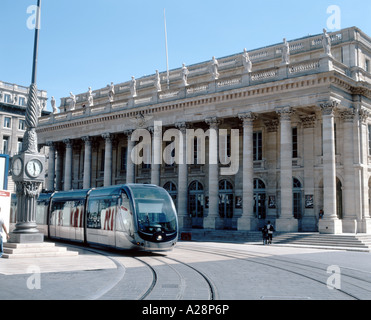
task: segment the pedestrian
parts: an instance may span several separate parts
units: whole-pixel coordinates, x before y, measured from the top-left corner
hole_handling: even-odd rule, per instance
[[[263,243],[263,245],[267,244],[268,238],[268,231],[266,227],[266,225],[264,225],[261,229],[262,233]]]
[[[266,226],[267,231],[268,235],[267,234],[268,238],[268,244],[272,244],[273,233],[275,230],[273,226],[269,220]]]
[[[9,239],[9,237],[10,237],[4,222],[3,218],[0,217],[0,258],[2,257],[3,253],[3,242],[2,235],[2,231],[3,229],[6,235],[7,239]],[[0,207],[0,211],[1,213],[1,209]]]
[[[321,209],[319,213],[319,218],[320,220],[323,219],[324,213],[323,209]]]

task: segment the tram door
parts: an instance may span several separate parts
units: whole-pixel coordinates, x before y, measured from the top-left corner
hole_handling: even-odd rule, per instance
[[[132,244],[130,240],[134,239],[133,213],[129,198],[125,191],[121,195],[121,199],[119,199],[118,206],[116,222],[116,247],[128,247]]]

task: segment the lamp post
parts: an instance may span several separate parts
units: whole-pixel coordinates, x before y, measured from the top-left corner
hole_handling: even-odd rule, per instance
[[[38,47],[40,24],[40,20],[41,0],[38,0],[36,18],[33,64],[32,77],[32,82],[29,91],[28,103],[26,110],[26,131],[24,135],[22,149],[21,153],[13,157],[12,164],[12,173],[13,179],[16,185],[17,199],[17,215],[16,226],[10,238],[10,242],[20,243],[37,242],[43,242],[43,235],[38,231],[36,223],[36,205],[39,194],[39,188],[45,179],[45,156],[38,153],[37,135],[36,130],[38,123],[38,118],[37,89],[36,83],[37,67]]]

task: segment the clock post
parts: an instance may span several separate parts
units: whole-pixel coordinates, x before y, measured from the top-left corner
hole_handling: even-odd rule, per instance
[[[16,185],[17,201],[17,217],[15,230],[11,233],[10,242],[19,243],[42,243],[44,236],[37,228],[36,221],[36,205],[39,194],[40,187],[45,179],[45,156],[40,154],[39,155],[36,129],[38,125],[38,113],[36,77],[39,33],[40,25],[40,18],[41,0],[38,0],[38,7],[36,21],[35,31],[34,54],[32,76],[32,82],[29,91],[28,103],[26,110],[26,130],[23,140],[22,151],[17,155],[13,157],[12,164],[12,173],[13,179]]]

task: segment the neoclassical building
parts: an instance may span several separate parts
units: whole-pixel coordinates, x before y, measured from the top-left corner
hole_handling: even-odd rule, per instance
[[[49,147],[49,171],[47,183],[48,190],[70,190],[126,183],[151,183],[165,187],[176,202],[180,226],[185,229],[192,228],[244,230],[256,230],[269,219],[274,223],[278,231],[319,231],[325,233],[371,233],[370,205],[371,113],[371,38],[354,26],[334,33],[326,33],[307,37],[240,53],[172,70],[118,84],[109,84],[106,88],[61,98],[60,112],[40,118],[38,131],[39,143]],[[324,219],[318,220],[319,210],[324,210]]]

